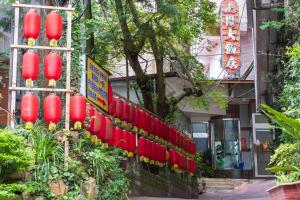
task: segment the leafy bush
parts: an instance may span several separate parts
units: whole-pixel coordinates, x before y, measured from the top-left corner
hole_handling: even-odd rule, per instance
[[[28,149],[23,137],[14,135],[11,130],[0,130],[0,183],[2,182],[9,181],[9,177],[12,173],[16,172],[23,171],[32,166],[34,162],[34,159],[32,151]]]

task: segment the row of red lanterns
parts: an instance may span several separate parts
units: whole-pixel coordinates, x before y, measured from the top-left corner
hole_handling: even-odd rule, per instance
[[[35,40],[39,37],[41,28],[41,18],[39,14],[34,10],[30,10],[30,11],[26,13],[24,17],[23,28],[23,36],[28,39],[28,45],[31,46],[35,45]],[[57,41],[61,38],[62,34],[63,25],[63,21],[62,17],[59,12],[53,11],[47,15],[46,20],[46,36],[49,40],[50,42],[50,46],[55,47],[57,46]]]
[[[45,98],[43,102],[43,110],[44,120],[49,126],[49,130],[53,130],[56,128],[56,124],[61,121],[62,113],[62,107],[61,98],[53,93]],[[34,124],[38,118],[39,106],[38,97],[30,92],[24,95],[21,100],[21,117],[25,124],[26,129],[32,128]],[[75,129],[80,129],[82,123],[86,117],[86,106],[85,97],[78,95],[73,95],[70,100],[70,118],[71,122],[74,122]]]
[[[165,165],[167,158],[167,151],[166,147],[155,142],[147,139],[143,137],[140,137],[138,140],[138,152],[139,160],[142,162],[148,163],[160,166],[161,167]]]
[[[95,142],[100,141],[103,145],[107,147],[109,145],[119,148],[124,150],[124,155],[128,156],[129,157],[133,157],[133,153],[135,152],[136,148],[136,146],[135,135],[132,133],[114,126],[111,119],[100,112],[96,109],[90,104],[88,102],[87,107],[87,115],[89,119],[89,121],[85,127],[85,129],[91,133],[94,137]]]
[[[175,128],[168,125],[164,122],[142,109],[138,108],[134,105],[120,98],[112,97],[109,107],[109,113],[115,117],[117,122],[124,121],[135,127],[139,128],[141,134],[147,136],[151,136],[157,141],[161,142],[166,141],[173,145],[183,149],[191,154],[195,154],[196,150],[196,146],[194,141],[189,138]]]
[[[32,87],[33,85],[33,81],[37,80],[39,73],[39,68],[40,60],[39,55],[35,52],[31,50],[29,50],[23,55],[22,62],[22,78],[26,80],[26,87]],[[46,78],[49,82],[48,86],[53,87],[57,86],[56,85],[56,81],[60,79],[62,72],[62,59],[60,55],[58,53],[54,52],[50,52],[44,59],[44,74]]]
[[[172,170],[173,170],[177,172],[187,171],[188,172],[192,175],[194,175],[196,172],[196,164],[195,160],[194,160],[183,155],[179,152],[173,149],[170,149],[169,152],[169,162]]]

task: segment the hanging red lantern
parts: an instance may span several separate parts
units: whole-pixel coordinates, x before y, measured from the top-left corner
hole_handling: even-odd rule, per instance
[[[23,55],[22,62],[22,78],[26,80],[26,87],[27,87],[31,88],[33,85],[33,81],[37,79],[38,78],[39,68],[39,55],[35,52],[31,50],[29,50]]]
[[[38,101],[38,97],[32,94],[32,93],[28,93],[24,95],[21,100],[21,117],[22,119],[25,123],[25,129],[32,129],[33,127],[33,125],[36,121],[38,117],[38,107],[39,109]]]
[[[128,102],[127,101],[123,101],[123,111],[122,120],[128,122],[129,118],[130,106]]]
[[[105,137],[104,136],[105,147],[108,147],[108,144],[112,143],[113,137],[113,125],[112,120],[108,117],[104,116],[105,120],[105,124],[106,128]]]
[[[110,109],[112,102],[113,104],[113,89],[111,85],[109,83],[108,88],[108,110],[110,115],[111,113],[111,107]]]
[[[112,99],[110,103],[109,104],[109,114],[114,115],[116,108],[116,98],[114,97],[112,97]]]
[[[48,86],[51,87],[55,87],[56,85],[56,81],[60,79],[62,72],[62,60],[61,56],[58,53],[52,52],[46,56],[44,60],[44,72],[45,76],[49,81]]]
[[[49,130],[51,131],[55,130],[56,126],[57,123],[61,120],[62,110],[61,100],[60,97],[59,97],[54,94],[49,94],[44,100],[43,110],[44,112],[44,119],[49,125]]]
[[[135,134],[134,134],[130,132],[129,133],[128,137],[129,141],[128,144],[129,142],[128,153],[129,151],[128,156],[129,157],[133,157],[133,155],[136,149],[136,141]]]
[[[177,153],[174,149],[170,149],[169,152],[169,160],[171,168],[175,170],[178,169],[178,163],[177,165],[178,161],[178,157]]]
[[[129,104],[129,117],[128,122],[132,124],[134,124],[136,115],[136,108],[133,104]]]
[[[100,112],[96,110],[95,112],[94,121],[94,125],[92,130],[92,134],[95,135],[97,135],[101,129],[102,128],[101,123],[101,118],[102,116]]]
[[[114,137],[113,141],[114,139],[113,145],[114,147],[121,148],[122,146],[123,139],[124,135],[123,134],[123,130],[117,127],[114,127]]]
[[[23,36],[28,39],[28,45],[31,46],[35,45],[35,38],[36,40],[39,36],[40,32],[41,21],[40,16],[34,9],[31,10],[25,14],[24,18],[23,29]]]
[[[50,46],[52,47],[56,47],[57,45],[57,41],[61,38],[62,34],[62,30],[63,26],[62,21],[63,21],[62,16],[58,13],[59,12],[53,11],[47,15],[46,20],[46,35],[47,37],[50,41]]]
[[[70,120],[76,124],[74,124],[74,128],[75,130],[79,130],[82,128],[82,124],[84,121],[86,117],[86,102],[85,97],[82,96],[78,94],[76,94],[70,98]]]
[[[146,145],[146,139],[142,137],[141,136],[138,140],[138,152],[139,160],[143,162],[147,162],[146,151],[147,146]]]
[[[124,102],[123,100],[119,98],[115,98],[115,105],[116,103],[115,112],[113,114],[115,118],[121,119],[123,115],[123,102]]]
[[[95,109],[90,103],[86,103],[86,116],[88,117],[88,121],[85,125],[85,129],[89,132],[91,133],[94,125],[95,117]]]
[[[110,118],[107,117],[99,112],[99,118],[98,116],[101,125],[99,126],[101,127],[96,133],[97,137],[103,142],[102,145],[102,146],[107,148],[109,146],[107,145],[114,142],[112,142],[113,138],[113,134],[112,132],[114,131],[113,126],[113,124]]]

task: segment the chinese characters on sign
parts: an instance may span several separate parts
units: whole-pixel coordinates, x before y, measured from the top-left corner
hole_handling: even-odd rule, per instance
[[[90,58],[88,56],[87,61],[87,99],[97,106],[103,110],[107,112],[108,110],[108,85],[109,73],[96,63]]]
[[[237,4],[235,0],[223,0],[221,4],[221,23],[222,21],[221,30],[221,34],[223,58],[222,64],[225,69],[228,73],[235,73],[239,71],[240,69],[241,64],[240,57],[240,44],[239,21],[239,9]]]

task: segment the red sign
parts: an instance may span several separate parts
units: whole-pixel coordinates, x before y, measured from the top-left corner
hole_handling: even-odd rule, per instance
[[[221,4],[221,23],[222,21],[221,30],[222,49],[223,55],[223,66],[228,73],[235,73],[239,71],[241,66],[241,62],[240,55],[241,51],[240,44],[239,19],[239,9],[238,5],[235,0],[223,0]]]

